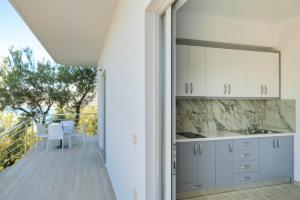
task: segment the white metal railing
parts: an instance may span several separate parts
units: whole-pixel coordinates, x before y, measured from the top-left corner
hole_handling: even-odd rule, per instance
[[[6,168],[14,164],[25,156],[38,141],[34,125],[34,121],[37,122],[44,122],[46,125],[55,122],[59,122],[65,120],[72,120],[76,123],[76,128],[79,129],[85,125],[86,128],[84,133],[88,135],[94,135],[98,133],[97,113],[85,113],[78,115],[65,113],[67,114],[59,114],[39,116],[34,119],[36,120],[30,119],[21,122],[17,124],[11,128],[4,131],[0,133],[0,172]]]
[[[31,147],[36,141],[35,139],[34,142],[31,138],[30,140],[30,148],[27,146],[29,145],[28,140],[28,129],[31,123],[30,119],[29,120],[23,121],[9,129],[2,132],[0,136],[0,172],[6,168],[12,165],[18,160],[24,157],[27,153]]]

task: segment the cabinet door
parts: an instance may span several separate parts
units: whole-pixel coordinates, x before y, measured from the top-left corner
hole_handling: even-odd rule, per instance
[[[178,146],[178,185],[192,184],[198,182],[198,176],[197,178],[198,170],[198,143],[194,142],[187,142],[185,143],[179,143]]]
[[[206,142],[200,142],[199,145],[198,167],[198,183],[210,181],[215,181],[215,142],[213,141],[208,141]]]
[[[246,62],[246,78],[247,96],[250,97],[263,97],[263,55],[261,52],[247,51]]]
[[[227,72],[228,57],[227,54],[228,50],[224,49],[214,48],[206,48],[206,90],[207,96],[214,97],[222,97],[226,95],[228,91],[227,80],[226,76]]]
[[[245,97],[246,95],[246,53],[245,51],[233,50],[228,50],[228,56],[227,77],[227,81],[229,85],[228,92],[229,96],[234,97]]]
[[[285,137],[277,137],[276,140],[276,146],[277,150],[276,151],[276,162],[275,167],[276,165],[276,171],[275,176],[276,174],[276,179],[281,180],[288,180],[291,178],[293,178],[293,157],[294,159],[293,150],[293,138],[292,136],[289,136]]]
[[[269,97],[279,97],[279,86],[280,88],[279,81],[279,54],[277,53],[273,53],[265,52],[267,53],[263,53],[263,71],[264,91],[264,96]]]
[[[223,188],[225,187],[229,187],[233,185],[233,144],[232,140],[225,140],[223,141],[216,141],[216,187]]]
[[[188,92],[188,50],[188,46],[181,45],[177,45],[176,52],[176,95],[179,96],[186,96]]]
[[[205,49],[204,47],[194,46],[189,46],[189,72],[188,76],[189,82],[189,95],[192,96],[205,96],[206,83],[205,66]]]
[[[277,165],[276,159],[278,159],[276,153],[276,138],[272,137],[268,137],[266,138],[261,138],[260,141],[260,162],[261,180],[264,181],[271,181],[276,179],[276,163]],[[282,162],[281,165],[283,164]]]

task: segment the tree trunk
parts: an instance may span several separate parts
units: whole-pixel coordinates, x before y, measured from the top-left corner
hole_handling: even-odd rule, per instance
[[[75,126],[77,127],[79,123],[80,117],[80,110],[81,106],[79,105],[78,104],[75,108],[76,112],[75,122]]]

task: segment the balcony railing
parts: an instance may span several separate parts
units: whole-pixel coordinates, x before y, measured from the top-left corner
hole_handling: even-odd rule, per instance
[[[21,122],[10,129],[3,131],[0,135],[0,172],[4,170],[6,168],[13,165],[15,163],[19,160],[23,158],[27,153],[34,145],[37,141],[37,139],[30,128],[32,127],[32,122],[31,120],[27,120]]]
[[[11,128],[0,133],[0,172],[4,170],[4,169],[13,165],[19,160],[26,156],[27,152],[31,150],[39,140],[36,136],[36,130],[34,121],[38,122],[42,122],[46,125],[53,123],[57,123],[66,120],[71,120],[75,122],[76,128],[80,130],[84,125],[85,129],[83,133],[87,135],[96,135],[98,131],[97,114],[95,113],[84,113],[79,115],[73,114],[59,114],[39,116],[34,120],[32,119],[23,121],[19,123]]]

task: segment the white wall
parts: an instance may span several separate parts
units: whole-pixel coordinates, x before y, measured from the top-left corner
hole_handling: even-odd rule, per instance
[[[136,191],[138,200],[145,199],[145,140],[145,9],[150,0],[123,0],[118,2],[106,40],[104,47],[99,60],[99,65],[106,67],[106,127],[107,138],[106,142],[107,148],[107,167],[117,198],[117,199],[128,200],[134,199],[134,190]],[[137,144],[133,144],[133,135],[136,135],[137,140]]]
[[[277,39],[277,26],[273,24],[267,23],[261,23],[235,19],[231,18],[225,18],[209,16],[205,16],[201,15],[182,12],[177,13],[177,38],[194,39],[198,40],[213,41],[230,43],[245,44],[261,46],[275,46]]]
[[[296,133],[294,145],[295,153],[294,157],[295,163],[295,180],[300,182],[300,137],[299,133],[300,129],[300,94],[300,17],[298,17],[283,23],[279,25],[278,40],[278,45],[277,45],[280,50],[282,54],[282,98],[289,99],[296,99]]]

